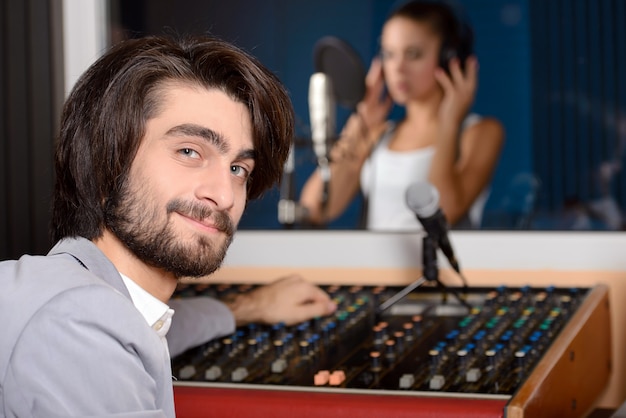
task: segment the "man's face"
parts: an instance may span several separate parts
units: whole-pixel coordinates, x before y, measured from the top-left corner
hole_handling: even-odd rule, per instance
[[[146,131],[130,170],[130,174],[121,193],[112,200],[107,215],[107,226],[138,258],[147,264],[171,272],[178,277],[197,277],[213,273],[221,264],[246,204],[247,181],[254,167],[253,145],[249,113],[244,105],[231,99],[221,91],[168,83],[160,94],[163,101],[158,114],[147,122]]]

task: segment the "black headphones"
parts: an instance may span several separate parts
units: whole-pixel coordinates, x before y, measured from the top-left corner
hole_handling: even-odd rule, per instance
[[[462,17],[460,8],[455,6],[449,2],[442,0],[431,2],[445,7],[445,19],[449,21],[448,28],[444,31],[444,35],[440,52],[440,66],[449,72],[448,62],[455,57],[460,60],[461,68],[464,69],[465,60],[474,53],[473,45],[474,43],[474,35],[471,26],[466,18]]]

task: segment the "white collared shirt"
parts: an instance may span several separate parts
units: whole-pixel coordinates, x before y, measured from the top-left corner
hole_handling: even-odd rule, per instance
[[[148,292],[128,277],[120,273],[123,280],[128,290],[134,305],[161,339],[169,356],[169,352],[166,335],[169,330],[174,312],[168,305],[162,302]]]

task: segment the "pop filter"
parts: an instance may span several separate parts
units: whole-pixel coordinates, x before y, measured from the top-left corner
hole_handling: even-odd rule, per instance
[[[331,80],[337,104],[347,108],[353,110],[364,95],[365,91],[365,68],[361,59],[354,49],[346,42],[334,36],[327,36],[318,40],[314,46],[313,55],[315,71],[327,74]]]

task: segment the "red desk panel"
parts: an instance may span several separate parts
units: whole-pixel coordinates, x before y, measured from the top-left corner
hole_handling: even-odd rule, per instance
[[[475,399],[449,396],[437,397],[414,396],[374,395],[301,391],[207,388],[177,385],[174,389],[177,418],[204,418],[208,417],[233,418],[237,417],[306,418],[322,417],[329,418],[341,417],[360,418],[388,417],[401,418],[442,418],[451,417],[484,418],[502,417],[507,399]]]

